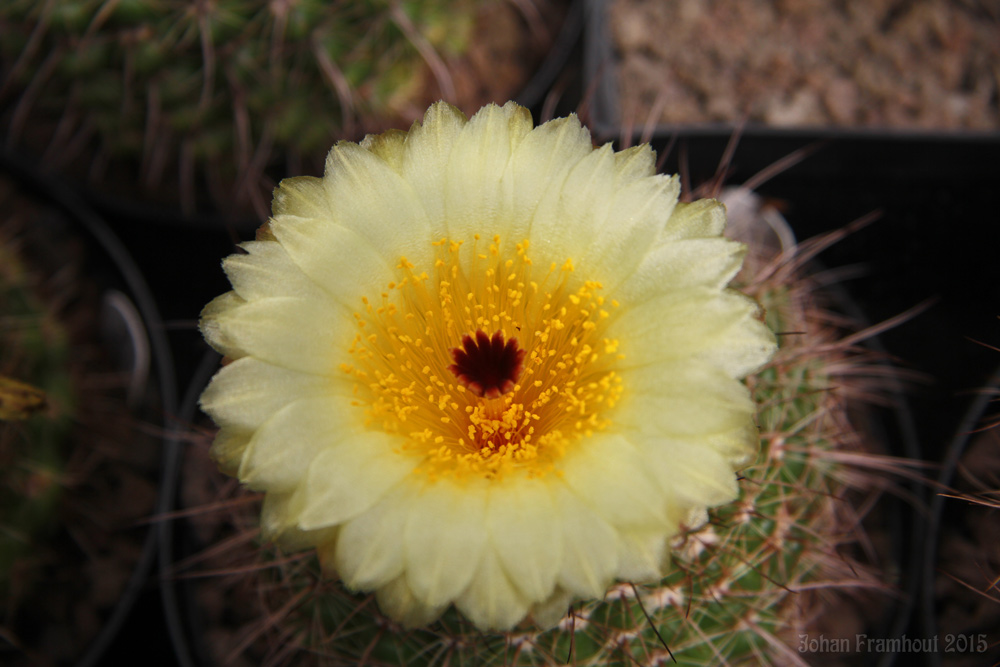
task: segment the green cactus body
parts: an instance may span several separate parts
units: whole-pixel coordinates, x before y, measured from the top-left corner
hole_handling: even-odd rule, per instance
[[[65,159],[80,142],[96,144],[104,158],[127,158],[139,163],[146,183],[161,183],[169,165],[179,163],[182,180],[201,170],[210,179],[229,182],[261,177],[264,168],[278,159],[310,157],[320,161],[334,139],[358,134],[358,118],[383,119],[397,116],[426,84],[426,58],[449,59],[466,50],[480,1],[407,0],[397,5],[386,1],[326,2],[319,0],[255,3],[232,0],[198,3],[129,0],[107,3],[89,0],[13,1],[0,5],[0,68],[5,80],[0,99],[8,108],[9,138],[20,139],[29,116],[33,124],[47,118],[60,145],[56,160]]]
[[[406,631],[379,615],[374,598],[348,594],[338,583],[322,579],[315,556],[286,556],[264,546],[254,575],[242,577],[232,591],[241,598],[229,608],[258,608],[258,616],[247,616],[243,629],[227,647],[217,647],[219,659],[231,658],[253,644],[264,664],[403,665],[666,665],[753,664],[803,664],[796,637],[812,628],[821,596],[825,601],[845,591],[891,587],[893,573],[879,573],[852,555],[860,517],[849,496],[855,488],[866,488],[866,477],[847,458],[863,455],[860,436],[848,419],[852,380],[869,360],[852,349],[819,306],[809,280],[793,269],[798,260],[787,259],[785,265],[753,268],[744,289],[765,307],[768,324],[781,335],[781,349],[769,366],[749,381],[758,407],[761,449],[757,462],[742,471],[739,500],[710,512],[707,522],[684,533],[674,541],[671,574],[656,584],[618,583],[602,599],[575,606],[557,627],[543,632],[527,626],[503,635],[481,633],[452,609],[431,627]],[[245,551],[236,548],[209,567],[218,572],[246,572]],[[253,525],[256,508],[245,504],[240,524]]]

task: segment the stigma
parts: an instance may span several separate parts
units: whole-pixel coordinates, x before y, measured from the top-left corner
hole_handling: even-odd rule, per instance
[[[480,329],[475,332],[475,337],[468,335],[463,336],[461,347],[452,348],[451,352],[454,363],[448,367],[461,384],[478,397],[494,399],[513,391],[522,372],[525,353],[514,336],[506,340],[501,330],[497,330],[491,337]]]

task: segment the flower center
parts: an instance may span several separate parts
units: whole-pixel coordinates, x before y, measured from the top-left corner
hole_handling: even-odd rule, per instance
[[[610,425],[608,415],[622,392],[621,379],[613,369],[620,357],[618,341],[601,336],[615,302],[606,303],[599,282],[574,280],[572,261],[539,272],[529,259],[527,240],[506,253],[498,236],[484,249],[478,235],[470,246],[446,239],[435,243],[435,261],[430,272],[420,271],[403,257],[397,265],[401,277],[382,292],[379,305],[363,297],[363,312],[354,313],[358,330],[350,349],[354,362],[341,367],[355,379],[356,405],[365,410],[367,427],[401,435],[401,451],[420,454],[424,461],[415,472],[434,478],[496,478],[519,471],[534,477],[558,471],[558,463],[578,439]]]
[[[468,335],[462,338],[463,347],[451,349],[454,362],[449,368],[459,381],[464,386],[477,396],[493,399],[514,390],[516,381],[521,373],[525,351],[518,346],[517,339],[512,337],[505,343],[503,333],[499,329],[491,338],[479,328],[475,335],[475,339]]]

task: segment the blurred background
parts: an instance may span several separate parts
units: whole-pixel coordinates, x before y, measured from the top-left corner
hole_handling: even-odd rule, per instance
[[[872,324],[911,312],[905,321],[881,334],[878,343],[907,380],[885,407],[887,453],[927,460],[926,476],[963,489],[968,468],[990,489],[1000,488],[997,438],[972,447],[968,435],[1000,412],[982,397],[1000,365],[1000,4],[994,0],[675,0],[387,0],[324,2],[317,0],[7,0],[0,4],[0,257],[1,295],[0,390],[4,399],[0,466],[3,472],[0,661],[46,664],[119,664],[141,653],[148,664],[185,664],[175,654],[176,629],[162,575],[179,537],[160,520],[179,510],[176,487],[186,441],[205,428],[192,403],[213,363],[195,326],[201,307],[228,287],[219,262],[267,218],[272,188],[285,176],[322,173],[324,156],[334,142],[412,124],[433,100],[446,99],[470,114],[486,103],[513,99],[530,108],[537,122],[576,111],[599,143],[653,143],[665,172],[681,174],[690,188],[748,184],[788,222],[799,240],[829,233],[875,213],[875,218],[817,256],[857,316]],[[941,500],[926,487],[915,491],[918,521],[928,526],[903,569],[909,603],[898,623],[910,635],[985,632],[1000,641],[1000,592],[988,582],[1000,572],[996,514]],[[964,664],[955,656],[919,656],[927,664]],[[988,592],[992,601],[954,582],[956,577]]]

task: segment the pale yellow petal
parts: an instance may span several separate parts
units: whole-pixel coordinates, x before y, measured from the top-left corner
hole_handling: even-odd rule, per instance
[[[291,296],[309,299],[323,299],[323,291],[300,270],[279,242],[271,241],[250,241],[239,246],[246,252],[242,254],[233,254],[223,260],[223,267],[236,293],[245,300],[249,300],[280,296]]]
[[[707,446],[704,442],[662,438],[658,439],[650,438],[647,442],[647,464],[668,488],[672,498],[680,505],[714,507],[732,500],[738,495],[737,476],[732,465],[723,455]]]
[[[727,345],[711,353],[705,352],[698,356],[736,377],[745,377],[761,370],[773,357],[777,349],[776,337],[770,328],[760,319],[761,315],[756,313],[741,321],[737,330],[732,332],[726,340]]]
[[[720,236],[726,227],[726,213],[724,205],[716,200],[708,199],[701,199],[693,202],[677,203],[668,222],[659,235],[657,241],[687,238],[708,238]]]
[[[535,602],[547,599],[552,594],[562,556],[562,536],[559,531],[559,523],[550,488],[550,479],[511,479],[491,490],[486,521],[492,545],[511,581],[526,598]]]
[[[744,295],[731,291],[720,292],[706,287],[698,287],[685,290],[666,292],[639,306],[622,311],[609,326],[609,335],[627,342],[621,367],[630,368],[668,361],[692,359],[709,363],[734,377],[742,377],[766,363],[773,354],[776,345],[773,334],[758,320],[759,306]]]
[[[446,182],[448,177],[448,164],[453,146],[468,120],[458,109],[444,102],[440,102],[431,106],[426,113],[422,124],[415,123],[406,140],[406,149],[400,171],[411,185],[420,200],[436,238],[444,237],[447,233],[445,205]]]
[[[608,212],[585,258],[581,260],[580,265],[591,267],[608,288],[619,283],[621,277],[631,274],[642,259],[644,253],[657,233],[667,222],[676,203],[680,188],[679,178],[656,175],[626,184],[616,184],[613,193],[606,204]]]
[[[342,442],[363,428],[363,414],[346,399],[321,396],[299,398],[275,413],[256,430],[244,454],[239,473],[240,480],[253,488],[274,491],[292,490],[299,483],[314,460],[321,452]]]
[[[306,218],[321,218],[326,216],[331,208],[322,179],[312,176],[300,176],[282,180],[274,191],[272,207],[272,217],[278,217],[284,215]]]
[[[514,220],[507,213],[509,206],[509,193],[502,178],[507,169],[512,154],[531,129],[530,114],[522,107],[510,104],[501,108],[495,105],[485,106],[463,127],[450,152],[445,184],[445,211],[448,233],[451,239],[470,241],[476,233],[491,239],[500,222],[510,241],[519,242],[527,221]]]
[[[656,173],[656,155],[649,144],[641,144],[616,152],[615,156],[618,184],[625,184],[645,177],[652,176]]]
[[[311,531],[301,531],[296,524],[296,516],[290,510],[291,493],[270,493],[265,495],[261,511],[261,537],[265,540],[274,543],[288,553],[322,545],[326,548],[335,545],[338,540],[339,527],[327,528]]]
[[[699,530],[707,524],[709,519],[708,513],[706,507],[693,507],[688,510],[687,516],[682,521],[685,530],[692,531]]]
[[[293,297],[274,297],[237,304],[202,317],[202,331],[213,346],[228,355],[236,357],[251,355],[270,364],[307,374],[337,374],[341,363],[348,361],[347,348],[354,335],[354,322],[346,318],[343,310],[331,304]]]
[[[617,284],[605,283],[606,293],[633,309],[668,290],[683,290],[695,287],[705,287],[719,290],[724,288],[740,269],[746,249],[742,244],[719,238],[691,239],[667,242],[651,248],[642,258],[633,272]]]
[[[754,420],[754,416],[750,416],[739,426],[731,431],[711,435],[706,438],[707,443],[724,457],[734,469],[739,469],[754,462],[760,449],[760,435],[759,430]]]
[[[272,492],[265,495],[261,510],[260,526],[262,538],[267,541],[275,541],[290,527],[294,526],[294,517],[290,518],[287,505],[292,494]]]
[[[492,549],[487,549],[480,560],[472,582],[455,602],[457,608],[481,630],[508,631],[526,616],[530,607],[530,602],[518,592],[503,568],[497,555]]]
[[[416,597],[407,584],[404,577],[399,577],[391,582],[379,588],[376,592],[376,597],[380,611],[408,629],[424,626],[437,620],[444,611],[447,606],[429,607]]]
[[[398,278],[393,269],[399,262],[399,255],[387,254],[391,248],[378,248],[354,231],[324,218],[301,218],[284,215],[273,218],[271,230],[298,267],[328,294],[331,302],[352,311],[362,308],[361,296],[375,296],[386,288],[389,282]]]
[[[246,301],[237,295],[235,291],[229,291],[215,298],[207,304],[200,314],[199,329],[206,340],[215,350],[232,359],[236,359],[246,355],[245,351],[236,345],[236,342],[220,324],[218,317],[246,303]]]
[[[572,453],[566,456],[561,466],[563,482],[576,494],[614,526],[663,526],[668,523],[663,508],[664,492],[651,477],[638,449],[622,434],[596,433],[591,437],[574,444]]]
[[[547,599],[532,606],[530,613],[532,620],[537,627],[544,631],[555,627],[568,614],[569,608],[573,600],[573,594],[558,587]]]
[[[402,540],[414,495],[413,485],[400,484],[371,508],[345,523],[341,528],[334,557],[335,569],[348,587],[354,590],[373,590],[403,575],[405,562]]]
[[[223,426],[217,432],[209,451],[210,455],[217,463],[221,471],[228,475],[237,476],[244,454],[254,432],[248,430]]]
[[[298,398],[325,395],[332,397],[338,394],[349,395],[351,388],[346,381],[321,375],[306,374],[270,364],[253,357],[244,357],[222,367],[212,379],[200,398],[200,408],[220,426],[231,426],[254,430],[279,410]]]
[[[543,250],[556,254],[548,254],[546,260],[561,263],[570,258],[578,265],[587,266],[587,254],[600,251],[596,239],[607,218],[612,201],[616,170],[612,146],[608,144],[586,154],[571,167],[562,183],[555,183],[543,193],[532,220],[531,229],[534,251]]]
[[[418,266],[431,262],[432,248],[429,242],[435,239],[425,211],[412,185],[380,158],[357,144],[341,142],[330,151],[327,159],[324,183],[332,208],[322,219],[349,229],[362,238],[379,254],[395,266],[402,255]],[[314,242],[321,242],[323,238],[315,238]],[[348,262],[342,269],[350,267]]]
[[[330,549],[335,547],[339,532],[339,527],[337,526],[309,531],[303,531],[293,524],[288,524],[281,533],[273,538],[275,544],[286,553],[301,551],[327,544],[331,545]],[[294,519],[290,515],[289,520]]]
[[[567,148],[577,149],[580,154],[571,156],[575,162],[566,161],[551,173],[537,176],[549,182],[540,195],[532,217],[531,233],[535,248],[546,251],[545,261],[563,262],[570,257],[577,266],[588,267],[595,278],[607,285],[613,285],[630,272],[643,255],[650,242],[667,223],[677,199],[680,184],[676,178],[649,175],[648,153],[640,150],[621,160],[609,144],[592,151],[589,145],[566,140]],[[521,167],[521,161],[511,165]],[[523,195],[518,191],[515,198]]]
[[[690,361],[677,361],[632,368],[622,372],[623,383],[630,389],[617,408],[615,423],[650,435],[697,436],[705,434],[729,432],[745,426],[746,419],[756,411],[746,386],[722,371],[704,362]]]
[[[539,204],[544,196],[554,190],[560,190],[570,170],[593,150],[589,132],[583,128],[575,115],[543,123],[528,134],[513,153],[508,170],[504,175],[504,186],[511,194],[509,217],[507,223],[513,226],[509,234],[514,242],[522,241],[517,237],[521,230],[522,221],[533,224]],[[544,238],[532,233],[531,238],[534,244],[551,250],[551,244]]]
[[[598,598],[603,596],[618,568],[617,534],[614,528],[579,497],[564,487],[556,487],[554,496],[563,538],[563,556],[558,578],[559,586],[581,598]]]
[[[636,583],[656,581],[662,578],[667,560],[667,539],[676,529],[675,523],[669,531],[621,531],[618,543],[619,555],[616,579]]]
[[[372,507],[413,470],[415,463],[412,459],[394,450],[399,444],[399,438],[377,431],[349,434],[339,445],[325,448],[312,460],[292,499],[292,510],[298,514],[300,528],[310,530],[339,524],[354,518]]]
[[[391,129],[382,133],[367,135],[359,145],[382,160],[392,169],[398,173],[402,173],[402,166],[406,148],[407,132],[396,129]]]
[[[405,532],[398,536],[406,558],[406,578],[411,591],[426,604],[433,607],[449,603],[469,584],[487,546],[486,509],[488,486],[484,480],[474,480],[465,485],[442,481],[423,485],[411,502]]]

